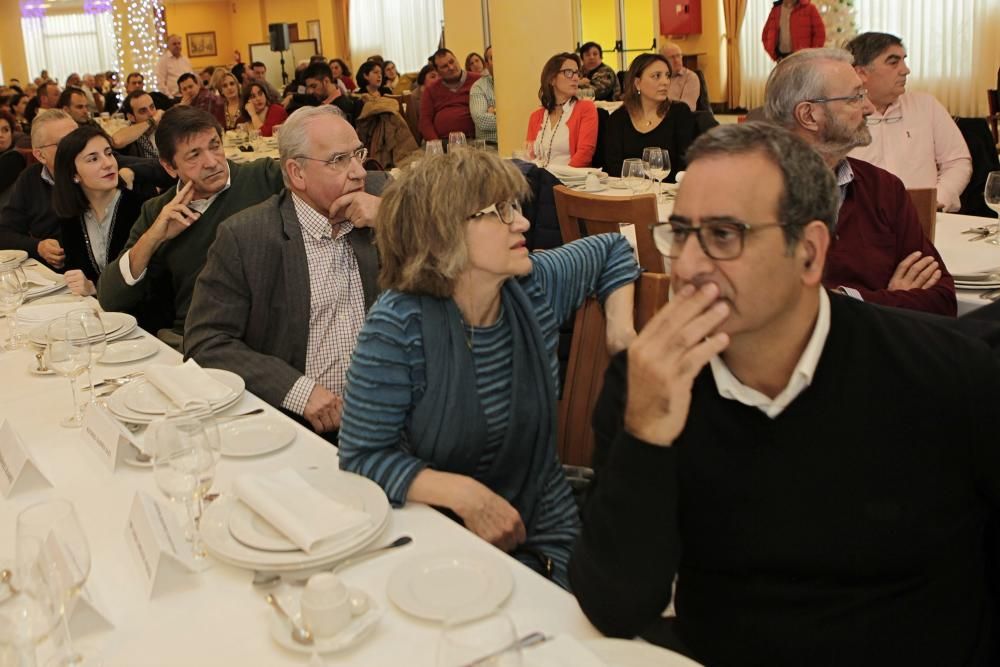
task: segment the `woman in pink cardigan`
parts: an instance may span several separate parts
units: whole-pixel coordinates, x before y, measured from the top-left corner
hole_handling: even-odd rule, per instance
[[[580,57],[574,53],[559,53],[548,60],[541,73],[539,96],[542,106],[530,115],[526,140],[532,143],[534,160],[543,167],[550,165],[566,165],[574,167],[589,167],[597,144],[598,119],[595,105],[590,100],[580,100],[576,98],[581,70]]]

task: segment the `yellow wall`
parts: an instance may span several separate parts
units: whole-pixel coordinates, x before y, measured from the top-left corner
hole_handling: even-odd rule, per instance
[[[482,55],[488,40],[484,39],[483,28],[482,6],[480,0],[443,0],[443,5],[445,25],[445,38],[446,46],[455,54],[460,66],[464,66],[465,57],[472,51]]]
[[[234,43],[232,33],[232,11],[230,2],[225,1],[190,3],[164,0],[164,5],[168,34],[176,33],[181,37],[183,53],[188,56],[196,73],[207,66],[230,64],[233,60]],[[215,56],[191,58],[188,50],[186,34],[192,33],[215,31],[217,52]]]
[[[704,53],[699,58],[699,64],[706,78],[710,100],[714,102],[725,102],[724,84],[726,67],[725,40],[723,36],[725,28],[722,0],[702,0],[701,8],[702,14],[702,33],[698,35],[669,37],[660,36],[660,43],[666,39],[676,42],[685,53]]]
[[[29,76],[20,22],[20,8],[18,0],[0,0],[0,15],[7,17],[4,28],[3,37],[0,41],[0,61],[3,65],[3,73],[6,81],[15,78],[19,79],[23,87],[28,84],[39,72],[33,73]]]
[[[615,4],[617,0],[580,0],[580,13],[582,32],[579,40],[580,44],[591,41],[597,42],[605,52],[604,60],[612,69],[617,69],[617,54],[611,54],[610,51],[614,46],[617,36]]]
[[[529,116],[539,105],[537,94],[540,71],[545,61],[558,51],[572,51],[575,45],[571,0],[489,0],[491,35],[494,57],[499,149],[501,155],[510,155],[514,150],[523,146]],[[533,26],[544,27],[544,36],[532,28],[526,26],[525,19],[529,15]]]

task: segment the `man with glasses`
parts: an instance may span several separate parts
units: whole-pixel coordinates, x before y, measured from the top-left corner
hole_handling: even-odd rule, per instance
[[[470,110],[470,94],[472,86],[479,78],[479,74],[468,72],[460,67],[454,53],[442,47],[432,55],[431,62],[441,79],[423,89],[420,105],[419,129],[425,141],[436,140],[447,140],[450,132],[463,132],[467,138],[475,136],[475,127]]]
[[[844,47],[854,55],[854,66],[876,110],[867,118],[872,138],[871,144],[853,149],[851,156],[876,165],[898,176],[908,189],[937,188],[938,210],[953,212],[961,208],[960,198],[972,175],[972,162],[968,147],[959,129],[947,110],[930,93],[906,92],[906,80],[911,71],[906,64],[907,53],[900,38],[890,34],[867,31],[852,40]]]
[[[177,106],[164,113],[155,132],[155,141],[163,169],[178,180],[177,184],[145,204],[118,262],[118,271],[110,265],[102,274],[98,286],[98,297],[104,310],[141,312],[147,320],[165,328],[160,337],[179,348],[195,281],[203,266],[208,249],[215,237],[218,225],[228,217],[279,192],[282,186],[280,171],[274,160],[264,158],[244,164],[228,163],[224,153],[221,126],[209,113],[191,106]]]
[[[243,376],[249,390],[276,407],[302,418],[316,431],[334,439],[340,424],[345,373],[366,313],[377,295],[378,264],[372,227],[380,199],[364,191],[380,191],[385,177],[367,179],[362,165],[367,153],[353,128],[330,106],[300,108],[284,122],[278,141],[284,191],[237,214],[220,226],[194,291],[184,336],[184,353],[203,365],[230,370]]]
[[[839,666],[997,665],[996,591],[991,592],[987,573],[997,571],[997,554],[986,547],[985,526],[1000,516],[1000,447],[981,397],[1000,397],[1000,367],[984,345],[896,309],[871,307],[822,288],[828,250],[834,238],[840,196],[834,177],[820,156],[788,131],[765,122],[716,127],[693,143],[670,221],[653,229],[658,249],[671,260],[672,298],[610,364],[594,414],[596,479],[570,569],[571,586],[589,620],[606,635],[628,637],[643,633],[708,665]],[[677,617],[668,623],[660,617],[673,596]]]
[[[909,195],[899,179],[883,169],[847,155],[851,151],[872,141],[866,118],[874,111],[863,85],[852,64],[852,55],[840,49],[807,49],[784,58],[771,73],[765,91],[765,111],[769,120],[794,132],[818,151],[836,175],[842,199],[835,236],[828,258],[825,285],[869,302],[951,316],[956,315],[957,305],[953,280],[933,244],[926,238]]]

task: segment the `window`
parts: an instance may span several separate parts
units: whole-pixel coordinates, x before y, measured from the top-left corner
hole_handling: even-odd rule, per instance
[[[361,2],[351,2],[349,6],[349,20],[351,59],[355,67],[365,61],[370,55],[379,54],[395,63],[398,73],[419,71],[427,62],[427,58],[437,50],[441,34],[443,15],[443,0],[365,0]]]
[[[68,75],[75,72],[81,74],[118,69],[117,50],[112,12],[95,14],[60,14],[34,18],[21,18],[28,69],[32,77],[36,76],[44,69],[48,70],[50,76],[64,82]]]

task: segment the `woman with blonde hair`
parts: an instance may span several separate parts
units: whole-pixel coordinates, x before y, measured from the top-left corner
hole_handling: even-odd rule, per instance
[[[224,102],[225,131],[236,129],[244,112],[241,96],[241,88],[237,78],[234,74],[228,71],[224,71],[220,74],[217,69],[218,79],[213,75],[214,86]]]
[[[524,235],[530,224],[520,213],[519,201],[528,195],[528,184],[515,166],[485,151],[457,151],[427,158],[407,171],[384,192],[375,228],[380,260],[380,285],[385,291],[372,308],[357,340],[347,378],[339,443],[341,468],[367,476],[381,485],[394,505],[422,502],[451,512],[468,529],[567,588],[566,565],[580,526],[577,508],[556,453],[557,344],[559,328],[591,294],[604,302],[609,347],[617,352],[633,339],[633,283],[640,274],[629,245],[621,234],[599,234],[543,253],[528,254]]]

